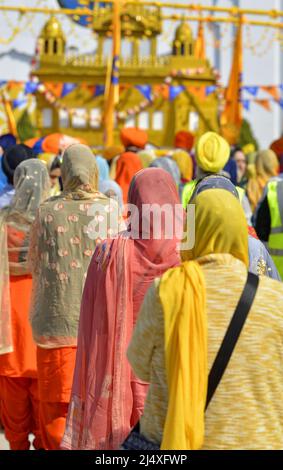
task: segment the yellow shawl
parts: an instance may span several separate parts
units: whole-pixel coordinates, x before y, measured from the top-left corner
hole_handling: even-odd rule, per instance
[[[184,449],[192,450],[201,448],[204,437],[204,415],[206,399],[208,374],[207,365],[207,327],[205,279],[201,268],[197,261],[190,261],[209,254],[216,253],[222,254],[228,253],[241,260],[248,266],[248,234],[247,225],[243,211],[238,200],[230,193],[221,189],[213,189],[202,192],[195,200],[196,208],[196,233],[194,249],[182,253],[183,262],[181,266],[168,271],[162,276],[159,290],[159,294],[164,314],[165,336],[165,356],[169,398],[166,418],[161,449],[172,450]]]

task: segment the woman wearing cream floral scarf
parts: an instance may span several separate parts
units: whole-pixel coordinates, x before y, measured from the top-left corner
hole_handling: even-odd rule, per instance
[[[40,422],[44,447],[48,449],[58,449],[63,434],[71,389],[77,342],[77,332],[82,292],[88,266],[97,243],[102,241],[93,234],[100,224],[106,223],[107,230],[104,234],[104,238],[113,236],[119,229],[119,220],[115,227],[110,227],[109,219],[112,212],[118,211],[116,201],[110,200],[97,190],[99,176],[96,161],[91,150],[86,145],[74,144],[66,149],[63,156],[62,170],[63,191],[60,195],[50,199],[40,207],[33,230],[30,257],[35,283],[33,304],[31,314],[31,321],[34,339],[37,344],[37,360],[39,372]],[[99,210],[96,214],[91,212],[95,204]]]

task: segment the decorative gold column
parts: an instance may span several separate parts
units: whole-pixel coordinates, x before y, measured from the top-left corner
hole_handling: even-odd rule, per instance
[[[53,105],[52,110],[52,129],[54,133],[58,128],[59,130],[59,112]]]
[[[37,43],[38,47],[38,52],[40,56],[43,55],[44,55],[44,40],[41,38],[39,38]]]
[[[63,42],[61,38],[58,38],[57,43],[57,52],[59,56],[63,56],[64,54],[64,46]]]
[[[175,54],[176,55],[178,56],[181,55],[181,44],[179,40],[175,40],[174,44]]]
[[[97,62],[98,64],[102,64],[103,60],[103,37],[99,35],[98,37],[97,50]]]
[[[186,56],[190,55],[190,44],[187,42],[185,42],[184,45],[184,55]]]
[[[154,64],[156,63],[157,53],[157,40],[156,36],[155,36],[151,38],[151,58],[152,64]]]
[[[133,40],[132,58],[134,63],[134,64],[138,64],[139,60],[139,53],[140,45],[139,38],[134,37]]]

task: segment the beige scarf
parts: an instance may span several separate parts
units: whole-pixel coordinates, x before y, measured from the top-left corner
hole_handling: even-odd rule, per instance
[[[50,186],[49,176],[45,164],[35,159],[30,159],[21,163],[15,170],[14,178],[15,194],[10,206],[0,211],[0,354],[4,354],[12,351],[11,318],[10,291],[9,283],[10,279],[10,275],[17,276],[28,274],[30,272],[27,264],[27,256],[29,244],[29,235],[31,226],[35,217],[36,211],[41,202],[49,196]]]

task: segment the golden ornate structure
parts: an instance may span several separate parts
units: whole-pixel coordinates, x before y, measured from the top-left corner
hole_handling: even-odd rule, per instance
[[[176,30],[170,55],[161,56],[157,55],[157,42],[162,32],[163,22],[160,7],[154,5],[149,7],[135,3],[122,10],[121,17],[120,98],[117,108],[117,120],[115,128],[115,140],[119,142],[119,129],[125,126],[136,126],[148,130],[150,142],[158,146],[172,146],[175,134],[180,130],[189,130],[197,134],[209,130],[218,130],[218,98],[216,92],[205,95],[206,86],[216,86],[216,78],[209,61],[195,57],[195,41],[189,24],[185,21],[181,21]],[[104,95],[94,96],[90,91],[92,86],[105,85],[109,60],[111,55],[112,17],[112,4],[102,8],[95,8],[92,19],[92,27],[97,36],[97,51],[93,54],[79,54],[67,50],[67,41],[57,18],[53,16],[48,20],[39,37],[37,64],[32,73],[40,82],[54,85],[67,82],[77,84],[76,88],[66,96],[59,99],[60,107],[52,105],[41,92],[37,94],[37,125],[41,136],[57,131],[85,138],[90,145],[103,145],[103,131],[101,123],[104,101]],[[151,86],[151,98],[145,98],[141,92],[144,86]],[[181,91],[174,99],[167,90],[179,86]]]

